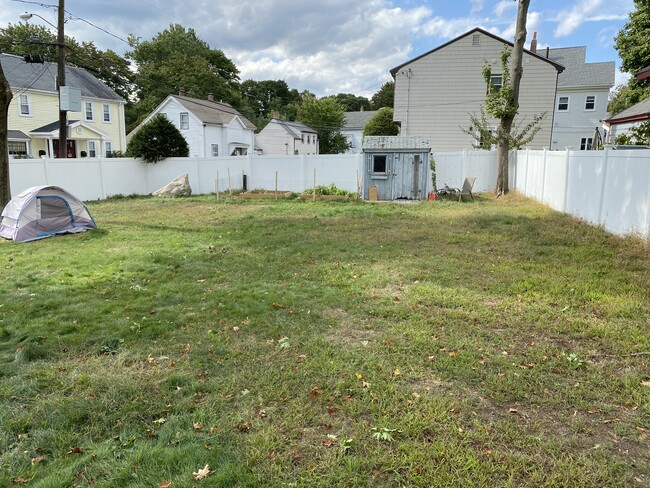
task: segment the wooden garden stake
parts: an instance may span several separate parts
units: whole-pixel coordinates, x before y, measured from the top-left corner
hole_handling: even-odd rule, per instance
[[[316,168],[314,168],[313,175],[314,175],[313,178],[313,201],[317,200],[316,199]]]
[[[228,167],[228,181],[229,193],[231,197],[232,195],[231,179],[230,174],[230,170]]]
[[[276,171],[275,174],[275,198],[277,201],[278,197],[278,171]]]

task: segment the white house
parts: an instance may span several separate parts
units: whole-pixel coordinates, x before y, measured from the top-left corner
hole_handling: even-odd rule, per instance
[[[56,86],[57,65],[53,63],[27,63],[22,57],[0,53],[0,60],[5,76],[14,95],[10,103],[7,120],[8,126],[8,149],[11,158],[19,158],[43,156],[53,158],[59,155],[59,96]],[[66,154],[68,158],[110,156],[116,151],[123,152],[126,148],[126,138],[124,108],[126,102],[110,88],[82,68],[65,66],[66,86],[78,90],[80,94],[80,111],[68,111],[68,132]]]
[[[274,117],[256,136],[256,148],[264,155],[311,155],[318,154],[318,135],[315,130],[301,123],[281,120],[274,113]]]
[[[400,135],[425,137],[430,140],[433,151],[454,151],[470,148],[475,140],[462,131],[461,127],[471,131],[470,113],[478,115],[487,95],[487,86],[482,74],[482,67],[486,61],[492,68],[492,84],[497,87],[502,81],[500,54],[506,46],[512,48],[512,43],[480,28],[476,28],[391,70],[395,83],[394,119],[400,126]],[[553,109],[555,104],[557,78],[564,68],[556,62],[524,49],[523,58],[523,74],[520,87],[519,112],[515,122],[522,127],[533,119],[534,114],[548,113],[541,123],[541,129],[527,147],[538,148],[550,147]],[[499,121],[493,120],[494,128]]]
[[[157,114],[162,114],[176,126],[187,141],[191,156],[201,157],[216,156],[243,155],[253,153],[255,141],[255,126],[229,104],[215,101],[213,95],[208,95],[208,99],[198,99],[185,96],[185,92],[181,90],[178,95],[170,95],[127,136],[128,140],[145,124]]]
[[[631,128],[643,123],[650,121],[650,95],[646,99],[621,112],[614,115],[604,121],[605,127],[609,128],[609,134],[608,142],[614,143],[617,136],[626,134]],[[639,81],[645,81],[650,84],[650,65],[635,75]]]
[[[346,138],[350,146],[346,153],[362,153],[362,148],[363,130],[368,122],[378,111],[362,111],[350,112],[345,112],[345,116],[346,122],[340,131]]]
[[[546,49],[536,53],[566,68],[559,76],[554,110],[552,139],[550,148],[554,150],[563,150],[568,147],[578,150],[590,150],[595,139],[596,129],[602,126],[602,122],[607,116],[608,95],[615,82],[615,61],[591,63],[586,63],[586,46]],[[536,52],[536,37],[534,37],[531,46],[531,52]]]

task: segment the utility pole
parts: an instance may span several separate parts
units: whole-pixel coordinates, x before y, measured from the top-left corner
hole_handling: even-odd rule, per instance
[[[13,96],[9,84],[4,75],[1,64],[0,65],[0,209],[4,208],[11,198],[9,174],[8,132],[8,113],[9,105]]]
[[[64,0],[58,0],[58,7],[57,42],[57,63],[58,67],[57,82],[56,86],[59,93],[59,139],[58,158],[67,158],[67,112],[61,108],[61,87],[65,85],[65,46],[64,29],[65,15]]]

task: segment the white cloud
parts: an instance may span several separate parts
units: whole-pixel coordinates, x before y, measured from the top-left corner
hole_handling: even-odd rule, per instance
[[[602,4],[604,0],[584,0],[576,3],[572,9],[563,11],[558,14],[558,18],[559,22],[555,32],[556,37],[568,36],[581,26],[586,21],[593,15]]]
[[[471,11],[470,11],[472,15],[473,15],[483,10],[484,6],[484,0],[472,0]]]
[[[503,17],[507,10],[512,9],[517,9],[518,3],[511,0],[501,0],[494,6],[494,12],[496,16],[500,18]]]

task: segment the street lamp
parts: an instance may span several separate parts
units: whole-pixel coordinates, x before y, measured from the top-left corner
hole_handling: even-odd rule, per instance
[[[65,10],[64,5],[64,0],[58,0],[58,26],[56,26],[41,16],[36,14],[25,12],[19,16],[22,20],[26,21],[35,16],[40,18],[57,30],[57,65],[58,69],[57,74],[56,88],[59,93],[59,139],[58,158],[67,158],[67,112],[61,109],[61,87],[65,85],[65,56],[64,33]]]

